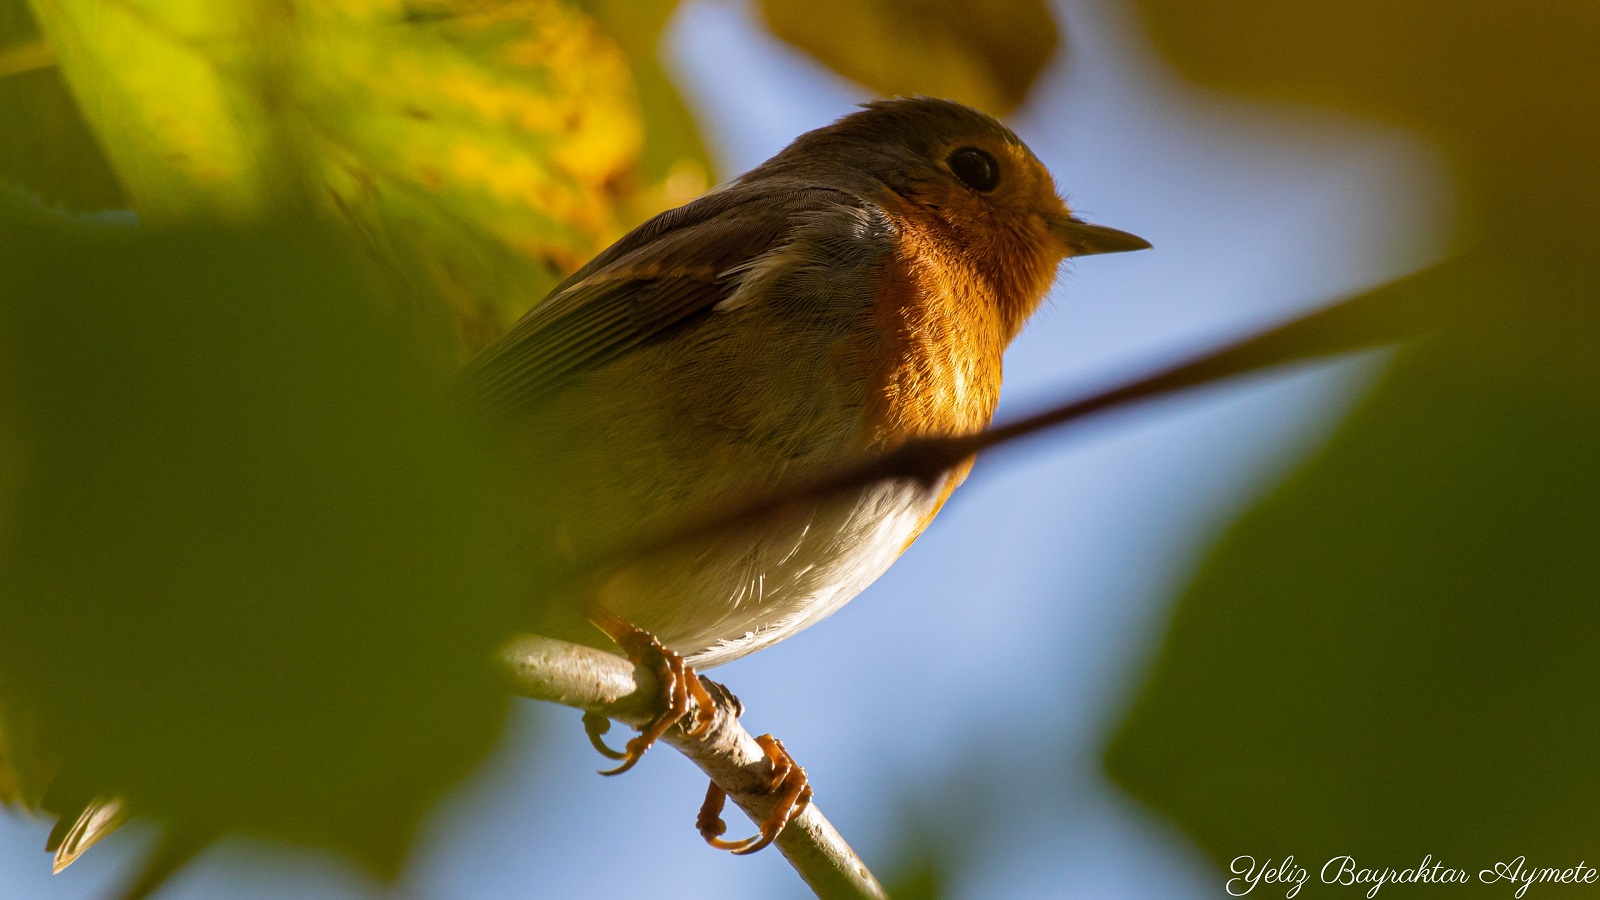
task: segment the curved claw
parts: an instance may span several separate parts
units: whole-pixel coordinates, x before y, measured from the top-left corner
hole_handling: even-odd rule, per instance
[[[594,748],[601,754],[611,759],[621,760],[627,757],[625,753],[613,750],[605,742],[602,736],[610,730],[611,720],[602,714],[592,711],[585,711],[583,715],[583,722],[586,734]]]
[[[721,835],[726,832],[727,826],[721,815],[725,805],[726,793],[713,782],[709,782],[705,800],[697,815],[696,828],[707,843],[714,848],[739,853],[762,837],[759,833],[753,837],[737,841],[722,840]]]
[[[805,770],[797,764],[780,742],[767,733],[757,738],[773,768],[769,792],[781,792],[777,804],[756,835],[739,841],[722,840],[727,826],[721,817],[727,794],[713,782],[709,785],[706,797],[697,817],[697,829],[710,846],[740,855],[753,854],[771,844],[793,818],[809,804],[812,793]]]
[[[610,757],[623,760],[621,764],[610,769],[603,769],[597,770],[597,774],[604,776],[614,776],[630,770],[642,757],[644,751],[648,749],[648,744],[638,746],[638,737],[629,740],[625,746],[624,752]]]

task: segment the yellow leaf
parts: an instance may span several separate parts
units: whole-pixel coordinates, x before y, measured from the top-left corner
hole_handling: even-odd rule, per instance
[[[591,17],[559,0],[499,2],[367,0],[359,3],[117,0],[33,0],[75,96],[145,222],[175,222],[199,218],[238,222],[308,205],[347,221],[386,271],[409,287],[429,285],[452,321],[459,352],[494,336],[566,273],[620,235],[635,215],[633,200],[651,192],[635,175],[645,139],[629,59]]]
[[[235,85],[250,56],[247,45],[251,31],[244,17],[229,15],[236,5],[220,0],[194,0],[162,6],[142,0],[108,3],[79,0],[34,0],[34,10],[59,59],[66,80],[142,215],[154,221],[197,215],[239,221],[264,210],[271,192],[253,134],[263,128],[264,111],[239,102]]]

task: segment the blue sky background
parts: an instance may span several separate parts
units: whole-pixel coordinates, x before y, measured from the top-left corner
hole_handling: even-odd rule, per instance
[[[1321,441],[1371,370],[1350,362],[1250,381],[1129,411],[986,458],[933,527],[880,582],[830,620],[778,646],[715,671],[747,704],[746,727],[779,735],[811,773],[819,804],[880,876],[888,876],[912,829],[965,835],[957,897],[1179,898],[1220,896],[1222,880],[1175,831],[1123,798],[1100,774],[1099,753],[1159,639],[1164,613],[1219,528]],[[1314,111],[1245,103],[1185,88],[1148,49],[1131,12],[1115,0],[1058,2],[1067,45],[1014,122],[1082,214],[1153,240],[1156,251],[1091,259],[1064,269],[1051,301],[1009,352],[1001,417],[1011,418],[1416,268],[1443,251],[1449,191],[1439,160],[1420,138]],[[697,770],[668,750],[657,750],[625,777],[602,779],[575,712],[523,704],[494,760],[440,812],[401,889],[402,896],[459,900],[523,897],[807,897],[807,891],[774,850],[741,859],[705,848],[691,825],[705,785]],[[726,174],[753,167],[798,134],[843,115],[868,96],[768,36],[743,2],[694,0],[684,5],[664,49]],[[361,898],[383,893],[351,867],[328,857],[234,841],[207,854],[163,895],[174,900],[213,898]],[[135,825],[56,878],[41,850],[48,825],[0,816],[0,898],[97,898],[151,838]]]

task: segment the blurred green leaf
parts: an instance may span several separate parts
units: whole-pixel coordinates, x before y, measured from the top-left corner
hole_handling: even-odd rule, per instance
[[[56,69],[54,53],[39,32],[24,0],[0,0],[0,121],[8,124],[0,130],[0,183],[6,182],[36,195],[45,202],[72,211],[93,211],[126,207],[127,200]]]
[[[928,853],[911,860],[903,859],[898,861],[899,865],[893,876],[885,885],[885,892],[894,900],[940,900],[948,895],[946,867],[936,855]]]
[[[1402,351],[1379,385],[1320,457],[1242,519],[1216,548],[1178,608],[1151,677],[1107,753],[1110,771],[1133,795],[1177,820],[1219,864],[1243,853],[1312,862],[1352,853],[1362,865],[1413,867],[1426,855],[1472,872],[1525,854],[1531,864],[1567,866],[1589,857],[1600,836],[1599,734],[1584,712],[1600,688],[1600,661],[1593,649],[1600,618],[1600,453],[1600,308],[1593,303],[1594,251],[1581,245],[1495,248],[1455,261],[1398,289],[1434,292],[1457,303],[1454,320],[1431,339]]]
[[[33,9],[90,126],[95,130],[143,219],[153,222],[180,220],[186,216],[241,221],[266,210],[274,179],[289,177],[263,164],[273,149],[255,138],[268,127],[265,111],[253,107],[240,82],[264,80],[245,36],[281,42],[281,29],[267,30],[270,23],[235,14],[243,6],[218,0],[196,0],[168,7],[154,0],[107,4],[75,0],[33,0]]]
[[[1141,0],[1154,37],[1181,71],[1203,83],[1239,93],[1332,106],[1416,127],[1447,153],[1462,199],[1457,258],[1394,289],[1433,292],[1432,308],[1448,310],[1434,339],[1403,350],[1382,382],[1322,455],[1239,522],[1213,553],[1180,605],[1149,681],[1107,753],[1112,775],[1146,803],[1172,816],[1220,863],[1240,854],[1322,860],[1345,853],[1373,866],[1413,867],[1427,854],[1470,872],[1524,855],[1532,865],[1570,866],[1589,855],[1600,830],[1594,762],[1600,739],[1583,714],[1600,683],[1592,642],[1600,611],[1600,358],[1592,349],[1600,324],[1592,277],[1600,257],[1600,190],[1586,174],[1600,130],[1600,83],[1592,75],[1600,18],[1592,2],[1552,0],[1527,6],[1441,0],[1280,3],[1234,0],[1205,5]],[[1475,888],[1502,897],[1505,886]]]
[[[482,462],[436,403],[439,377],[635,220],[703,189],[709,167],[686,110],[654,57],[671,2],[630,19],[620,4],[594,4],[614,38],[576,4],[538,0],[375,0],[349,4],[220,0],[31,0],[45,43],[15,0],[0,0],[0,58],[19,72],[0,80],[0,109],[22,125],[0,136],[0,175],[73,210],[124,186],[141,228],[99,232],[0,207],[0,642],[0,798],[36,804],[45,784],[81,797],[121,794],[135,813],[190,833],[241,832],[339,849],[385,875],[396,870],[421,815],[486,752],[507,703],[492,651],[519,619],[505,527],[482,481]],[[645,156],[643,127],[661,130]],[[61,138],[77,122],[80,146]]]
[[[44,202],[70,211],[83,212],[127,208],[127,199],[54,67],[0,78],[0,121],[30,123],[26,128],[0,128],[0,182],[8,182],[38,196]]]
[[[930,803],[913,801],[900,811],[894,834],[897,848],[883,868],[885,892],[893,900],[941,900],[951,895],[960,875],[970,866],[974,854],[972,849],[992,810],[971,808],[969,797],[962,796],[964,784],[953,786],[956,795],[951,808]],[[960,774],[973,776],[973,782],[979,782],[989,770],[979,769]]]
[[[818,59],[839,74],[885,96],[929,95],[960,101],[996,115],[1005,116],[1019,107],[1060,44],[1057,25],[1046,0],[1000,0],[976,4],[965,0],[762,0],[760,9],[775,35]]]
[[[1222,0],[1202,4],[1179,0],[1139,0],[1151,35],[1167,57],[1186,77],[1223,90],[1275,100],[1324,105],[1417,128],[1449,154],[1471,237],[1528,241],[1536,233],[1600,243],[1600,180],[1589,176],[1600,135],[1600,78],[1596,77],[1594,47],[1600,43],[1600,5],[1588,0],[1542,0],[1524,5],[1479,0],[1302,0],[1292,3]]]
[[[384,875],[395,872],[423,813],[484,756],[497,735],[508,701],[494,666],[495,647],[513,627],[516,597],[481,461],[438,403],[443,360],[426,355],[391,327],[346,240],[313,222],[293,220],[270,226],[94,230],[0,212],[0,379],[20,478],[0,545],[0,676],[8,720],[20,709],[36,727],[35,752],[82,794],[122,794],[136,814],[199,832],[239,832],[339,849]]]

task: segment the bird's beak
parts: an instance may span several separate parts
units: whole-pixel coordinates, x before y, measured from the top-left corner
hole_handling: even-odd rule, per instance
[[[1131,233],[1108,227],[1086,223],[1072,216],[1067,216],[1051,224],[1051,229],[1061,240],[1068,250],[1068,254],[1072,257],[1152,249],[1151,243]]]

